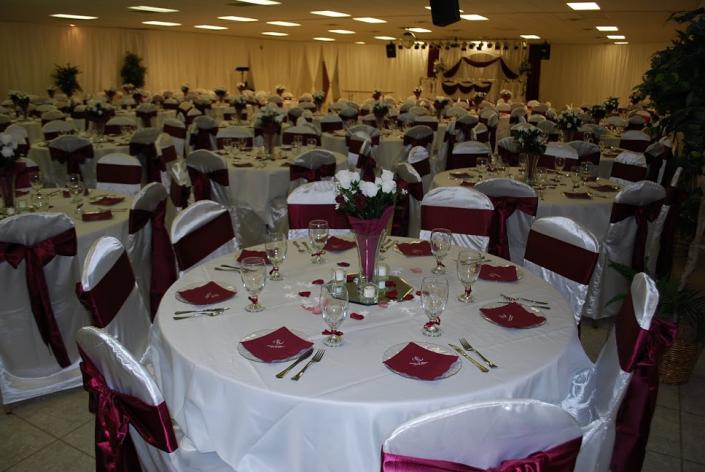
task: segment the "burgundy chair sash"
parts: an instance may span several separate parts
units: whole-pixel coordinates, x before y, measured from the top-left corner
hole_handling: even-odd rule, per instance
[[[162,107],[166,110],[175,110],[179,108],[179,107],[178,103],[170,103],[164,102],[162,105]]]
[[[45,132],[43,133],[45,142],[48,142],[56,138],[62,134],[63,134],[63,132],[57,131],[53,131],[49,132]]]
[[[74,119],[85,119],[87,115],[86,111],[85,110],[81,111],[77,111],[73,110],[72,112],[71,110],[71,117]]]
[[[634,217],[636,221],[637,227],[632,257],[632,268],[637,271],[643,271],[647,238],[648,234],[648,223],[654,221],[659,215],[664,200],[660,200],[644,206],[639,206],[620,203],[614,203],[612,209],[610,223],[614,223],[622,221],[627,218]]]
[[[29,154],[30,144],[27,142],[23,143],[19,143],[17,147],[17,155],[26,157]]]
[[[204,173],[190,166],[187,166],[188,173],[193,187],[194,197],[196,201],[211,199],[211,180],[223,186],[229,186],[229,179],[227,169],[219,169],[208,173]]]
[[[422,205],[421,210],[421,215],[422,229],[430,231],[435,228],[447,228],[453,233],[490,237],[494,212],[490,210],[432,206],[428,205]]]
[[[611,173],[611,177],[615,177],[634,182],[644,180],[646,176],[647,172],[647,168],[635,165],[631,165],[619,162],[614,162]]]
[[[519,166],[520,157],[519,153],[515,153],[502,147],[498,147],[498,151],[501,157],[504,164],[513,167]]]
[[[407,191],[406,195],[397,197],[392,226],[392,235],[407,237],[409,232],[410,208],[410,199],[413,198],[420,202],[423,198],[423,186],[421,182],[417,182],[409,183],[400,178],[395,178],[399,189],[405,188]]]
[[[356,149],[358,150],[364,141],[362,138],[353,138],[347,135],[345,139],[346,146],[350,152],[357,152]],[[369,138],[371,145],[379,145],[380,141],[380,135],[376,135]]]
[[[503,461],[496,467],[484,469],[449,461],[427,459],[382,452],[382,472],[573,472],[583,438],[579,437],[544,451],[535,452],[522,459],[510,459]]]
[[[489,196],[494,206],[494,216],[492,226],[492,232],[490,236],[489,253],[496,255],[505,259],[510,259],[508,238],[507,233],[507,221],[515,211],[519,211],[535,217],[537,211],[538,201],[538,197],[493,197]]]
[[[119,135],[123,133],[123,129],[129,129],[132,133],[136,128],[132,125],[108,125],[106,124],[104,128],[104,133],[108,135]]]
[[[372,156],[361,154],[358,158],[356,167],[362,170],[361,180],[373,182],[375,180],[375,176],[376,160]]]
[[[129,234],[133,234],[139,231],[149,222],[151,223],[151,256],[150,297],[150,312],[153,319],[163,295],[172,283],[176,280],[177,276],[174,254],[168,232],[165,224],[166,206],[166,198],[155,207],[154,211],[138,209],[131,209],[129,216]]]
[[[293,181],[301,178],[305,179],[309,182],[320,181],[324,177],[331,177],[335,175],[336,166],[335,162],[330,164],[325,164],[316,169],[310,169],[302,166],[294,165],[290,165],[290,180]]]
[[[234,238],[234,234],[231,220],[229,212],[225,211],[220,215],[204,225],[185,236],[179,241],[173,245],[174,251],[180,270],[185,270],[197,263],[209,254],[218,248]]]
[[[414,126],[421,125],[427,126],[431,128],[434,132],[438,130],[439,122],[435,121],[414,121]]]
[[[121,256],[93,289],[85,292],[80,281],[76,285],[76,295],[83,306],[91,313],[94,326],[104,328],[112,321],[129,296],[135,286],[134,275],[127,255],[124,250]]]
[[[155,109],[154,111],[150,111],[146,112],[142,111],[138,111],[136,112],[136,116],[140,118],[144,127],[146,128],[151,127],[151,123],[152,119],[153,118],[157,116],[157,112]]]
[[[79,348],[82,361],[80,365],[83,378],[84,387],[90,394],[89,410],[96,415],[95,436],[96,470],[103,472],[132,472],[141,470],[140,463],[133,443],[129,433],[129,425],[133,426],[144,440],[153,446],[169,453],[178,449],[178,443],[173,428],[167,404],[163,402],[158,405],[150,405],[133,396],[115,391],[108,386],[103,376],[87,355]]]
[[[459,168],[474,167],[476,166],[476,161],[478,157],[483,157],[487,158],[490,157],[486,154],[455,154],[451,153],[447,162],[446,170],[450,170]]]
[[[616,418],[616,434],[610,468],[614,472],[628,472],[641,470],[658,391],[659,378],[658,369],[661,354],[672,344],[676,334],[677,327],[673,321],[654,318],[648,331],[641,328],[635,318],[631,294],[628,294],[617,318],[615,332],[620,364],[623,371],[633,373]]]
[[[426,147],[433,142],[433,135],[428,135],[430,136],[420,138],[416,138],[409,136],[405,135],[403,138],[403,145],[406,146],[408,145],[413,146],[419,146]]]
[[[166,124],[163,127],[163,132],[175,138],[182,139],[186,138],[187,131],[185,127],[181,127],[173,126]]]
[[[555,167],[555,157],[553,156],[543,154],[543,155],[539,156],[539,160],[538,161],[537,166],[550,169],[554,169]],[[570,159],[566,159],[566,161],[568,160],[572,160]]]
[[[430,159],[427,158],[410,165],[418,172],[421,177],[423,177],[431,173],[430,163]]]
[[[321,122],[320,124],[322,133],[323,132],[329,132],[343,129],[343,123],[341,122],[335,121],[333,122]]]
[[[530,231],[525,252],[525,259],[571,280],[584,285],[588,285],[598,258],[599,254],[535,231]]]
[[[200,128],[190,136],[190,143],[194,150],[203,149],[211,149],[211,136],[215,136],[217,133],[217,128],[204,129]]]
[[[25,162],[15,161],[15,174],[16,178],[15,182],[16,188],[26,188],[31,187],[31,176],[39,174],[39,167],[35,166],[28,167]]]
[[[160,171],[166,171],[166,163],[172,162],[178,159],[176,148],[173,144],[163,148],[161,148],[161,155],[160,159],[161,163]]]
[[[184,208],[188,206],[188,199],[190,195],[191,188],[185,185],[179,185],[174,178],[173,180],[172,178],[170,186],[170,197],[175,207],[180,208]]]
[[[335,210],[335,204],[288,204],[288,211],[289,227],[292,229],[303,229],[307,228],[310,221],[314,219],[323,219],[328,221],[330,229],[350,229],[348,218],[343,214]]]
[[[158,156],[155,147],[155,143],[145,143],[131,142],[129,145],[129,154],[133,156],[140,157],[145,167],[147,179],[147,183],[154,182],[161,182],[161,172],[167,171],[164,162],[169,162]]]
[[[26,282],[32,310],[36,325],[44,343],[50,347],[57,361],[62,368],[69,367],[71,363],[60,331],[54,315],[46,278],[44,272],[44,267],[58,255],[63,256],[75,256],[77,251],[76,233],[74,227],[31,246],[26,246],[14,243],[0,242],[0,263],[6,262],[16,269],[24,259],[26,266]]]
[[[599,165],[601,155],[599,151],[592,153],[581,156],[580,156],[578,160],[580,163],[585,162],[590,162],[594,164],[595,165]],[[568,159],[566,159],[567,163]]]
[[[52,160],[67,164],[67,171],[69,174],[74,173],[80,174],[80,165],[85,162],[86,159],[92,159],[94,156],[93,145],[89,144],[73,151],[66,151],[49,146],[50,155]]]
[[[621,139],[619,145],[620,148],[636,152],[644,152],[649,146],[650,142],[645,140],[629,140]]]
[[[141,166],[131,165],[108,164],[99,162],[96,167],[96,178],[98,182],[103,182],[125,184],[140,184],[142,179],[142,171]]]

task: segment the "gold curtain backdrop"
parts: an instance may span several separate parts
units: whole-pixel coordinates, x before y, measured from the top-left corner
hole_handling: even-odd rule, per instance
[[[70,62],[80,67],[79,81],[85,94],[93,94],[121,84],[119,70],[126,51],[132,51],[142,57],[144,65],[148,68],[145,89],[155,92],[166,90],[178,91],[181,83],[188,82],[193,89],[208,89],[223,86],[232,92],[241,77],[234,67],[248,65],[257,90],[271,90],[281,82],[295,95],[322,88],[324,63],[330,80],[332,97],[360,100],[370,97],[368,93],[354,93],[379,88],[401,99],[406,98],[426,74],[428,50],[398,49],[396,59],[387,59],[383,42],[365,45],[240,38],[216,34],[86,27],[74,27],[17,23],[0,23],[0,42],[4,66],[0,70],[0,94],[16,88],[32,94],[45,94],[55,65]],[[551,60],[543,62],[541,78],[541,100],[549,100],[556,106],[569,103],[597,102],[612,94],[625,99],[648,67],[651,54],[666,45],[660,44],[638,44],[625,46],[553,45]],[[467,72],[473,79],[496,78],[489,99],[494,100],[500,88],[510,88],[518,98],[522,93],[519,81],[505,81],[498,64],[485,68],[472,68]],[[524,49],[489,51],[490,55],[500,54],[510,67],[517,71],[526,54]],[[450,67],[468,53],[457,49],[441,50],[441,59]]]

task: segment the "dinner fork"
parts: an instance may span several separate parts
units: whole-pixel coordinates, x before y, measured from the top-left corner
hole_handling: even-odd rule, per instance
[[[204,316],[206,316],[215,317],[220,315],[224,312],[220,311],[199,311],[192,314],[190,314],[182,316],[174,316],[173,319],[176,320],[181,320],[189,318]]]
[[[217,307],[219,308],[214,308],[195,310],[186,310],[176,311],[175,310],[174,315],[179,315],[195,313],[208,312],[215,312],[222,313],[222,312],[230,309],[230,307]]]
[[[464,337],[459,339],[459,341],[463,348],[468,351],[476,353],[490,368],[495,368],[498,366],[489,360],[482,354],[471,346],[467,340]]]
[[[533,304],[532,306],[537,308],[546,309],[546,310],[550,309],[548,302],[538,301],[520,297],[511,297],[501,293],[501,297],[508,301],[513,302],[519,301],[519,300]]]
[[[325,352],[325,349],[318,349],[311,360],[295,375],[290,379],[294,381],[298,381],[299,379],[304,373],[311,364],[314,363],[320,362]]]

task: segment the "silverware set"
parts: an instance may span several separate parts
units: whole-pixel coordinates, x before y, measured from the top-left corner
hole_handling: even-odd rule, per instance
[[[551,309],[548,302],[529,299],[521,297],[511,297],[504,294],[500,294],[503,299],[510,302],[516,302],[521,301],[530,303],[532,308],[536,308],[546,310]]]
[[[486,374],[490,370],[467,353],[473,353],[477,355],[492,369],[499,367],[482,354],[470,345],[470,344],[465,337],[459,339],[462,348],[454,344],[450,343],[448,345],[459,354],[469,361],[482,372]]]
[[[228,306],[223,308],[215,308],[196,310],[189,310],[175,311],[173,319],[176,320],[181,320],[189,318],[204,316],[212,316],[210,317],[221,315],[225,311],[230,309]]]
[[[294,381],[298,381],[302,376],[311,364],[320,362],[325,352],[325,349],[318,349],[313,356],[305,366],[296,374],[290,379]],[[295,366],[300,360],[305,360],[300,357],[291,367]]]
[[[304,253],[304,252],[313,253],[311,249],[305,241],[300,241],[292,240],[293,243],[299,252]]]
[[[311,348],[298,357],[296,361],[280,372],[276,374],[276,377],[280,379],[284,378],[288,372],[312,355],[315,349]]]
[[[215,267],[214,270],[219,271],[242,272],[242,268],[237,266],[233,266],[225,264],[222,264],[222,265]]]

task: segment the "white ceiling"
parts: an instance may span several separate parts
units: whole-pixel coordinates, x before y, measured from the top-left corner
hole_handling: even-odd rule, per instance
[[[425,10],[429,0],[280,0],[282,5],[268,6],[240,4],[235,0],[60,0],[2,0],[3,21],[66,25],[72,22],[79,25],[141,29],[150,28],[260,38],[263,31],[282,31],[290,34],[281,40],[299,40],[308,41],[317,36],[331,37],[343,42],[365,41],[369,44],[380,43],[373,36],[384,35],[400,37],[404,27],[421,27],[432,29],[432,33],[416,33],[417,39],[497,39],[520,40],[519,34],[536,34],[548,42],[595,44],[612,42],[594,26],[613,25],[632,43],[664,42],[674,37],[675,25],[666,21],[672,12],[697,8],[704,0],[598,0],[602,10],[581,12],[571,10],[562,0],[460,0],[460,7],[466,14],[473,13],[488,17],[489,21],[461,21],[443,28],[432,25],[430,10]],[[369,16],[387,20],[385,24],[366,24],[347,18],[330,18],[309,14],[314,10],[332,10],[348,13],[353,17]],[[179,9],[179,13],[146,13],[128,11],[130,5],[147,5]],[[58,19],[48,16],[54,13],[67,13],[99,16],[98,20],[87,21]],[[143,25],[145,19],[178,22],[183,26],[168,28]],[[260,20],[252,23],[238,23],[217,19],[227,15],[251,17]],[[227,26],[229,30],[217,32],[194,29],[199,24]],[[272,26],[265,23],[276,20],[300,23],[299,27]],[[356,31],[354,35],[329,34],[328,29],[344,29]]]

